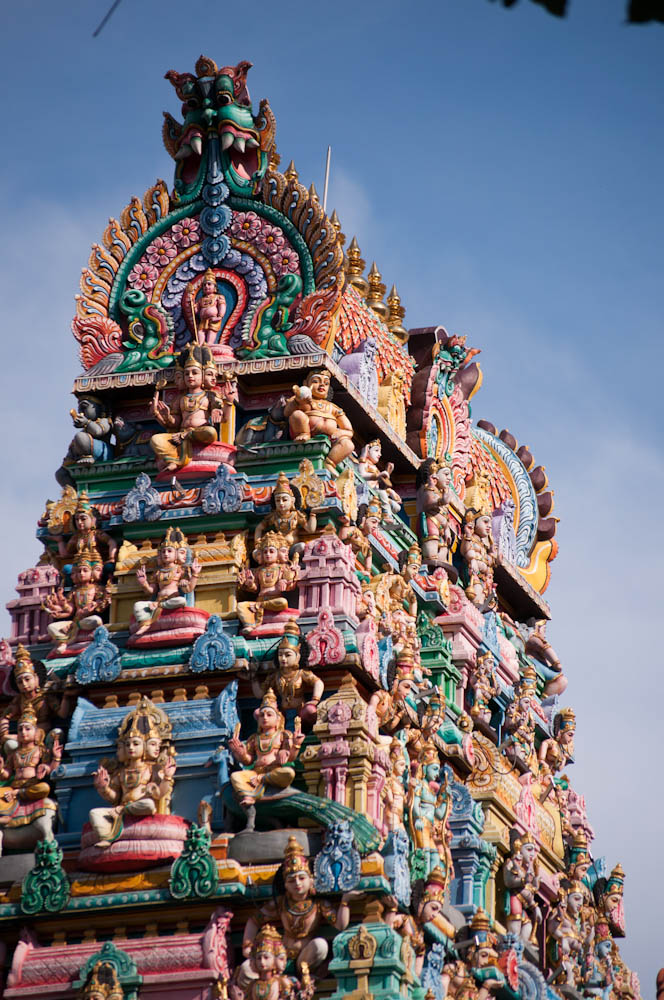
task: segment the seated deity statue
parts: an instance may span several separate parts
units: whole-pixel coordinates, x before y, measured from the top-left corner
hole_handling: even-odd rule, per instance
[[[342,409],[329,401],[330,387],[330,375],[324,368],[309,373],[301,387],[293,386],[293,395],[288,399],[284,408],[284,416],[288,419],[291,438],[295,441],[308,441],[312,436],[323,435],[329,438],[332,445],[326,459],[326,465],[333,473],[336,468],[353,450],[353,430],[352,425]]]
[[[96,847],[108,847],[122,834],[124,817],[140,817],[170,814],[170,803],[176,766],[172,749],[167,742],[171,733],[170,723],[166,715],[144,696],[136,708],[126,716],[119,728],[116,760],[103,760],[93,775],[95,789],[109,805],[90,810],[89,820],[96,837]]]

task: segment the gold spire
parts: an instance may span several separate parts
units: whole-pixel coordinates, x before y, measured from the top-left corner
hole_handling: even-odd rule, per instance
[[[289,164],[284,173],[284,176],[287,182],[298,182],[299,176],[292,159]]]
[[[311,200],[317,203],[319,202],[319,197],[315,186],[313,182],[310,186],[308,192]]]
[[[386,321],[388,317],[389,310],[383,299],[386,290],[385,286],[382,282],[382,276],[377,267],[374,261],[368,275],[369,291],[366,300],[367,304],[381,320]]]
[[[403,325],[402,321],[405,315],[405,309],[401,304],[401,300],[395,285],[393,285],[387,298],[387,303],[389,312],[387,320],[387,324],[388,328],[401,343],[405,343],[408,338],[408,332]]]
[[[332,214],[330,217],[330,222],[334,229],[337,236],[339,242],[342,247],[345,243],[346,239],[345,235],[342,231],[340,221],[337,214],[336,210],[333,210]]]
[[[355,237],[353,237],[346,254],[345,261],[345,267],[349,282],[356,290],[362,298],[366,298],[369,288],[369,284],[364,276],[365,262],[362,258],[360,248]]]

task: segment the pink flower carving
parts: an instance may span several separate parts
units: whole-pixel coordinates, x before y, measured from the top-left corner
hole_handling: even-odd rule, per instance
[[[170,231],[171,237],[177,247],[186,248],[198,242],[200,235],[200,227],[198,221],[192,218],[184,218],[174,225]]]
[[[271,258],[273,265],[276,274],[280,275],[286,273],[294,273],[298,271],[299,267],[299,260],[297,254],[291,248],[283,248]]]
[[[243,240],[251,242],[256,238],[261,228],[261,221],[254,212],[247,212],[245,213],[236,213],[231,226],[231,233],[235,236]]]
[[[259,249],[270,255],[278,254],[284,248],[285,242],[282,232],[276,227],[268,224],[264,224],[256,239],[256,243]]]
[[[168,264],[177,254],[177,249],[173,241],[168,237],[157,237],[147,249],[145,254],[150,264],[162,268]]]
[[[158,277],[158,272],[157,268],[151,265],[144,257],[133,268],[128,277],[128,283],[133,287],[147,293],[151,292]]]

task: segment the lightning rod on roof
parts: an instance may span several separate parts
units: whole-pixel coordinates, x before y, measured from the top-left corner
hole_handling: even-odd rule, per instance
[[[331,146],[328,144],[327,150],[324,185],[323,200],[323,211],[326,211],[330,167],[331,151]]]

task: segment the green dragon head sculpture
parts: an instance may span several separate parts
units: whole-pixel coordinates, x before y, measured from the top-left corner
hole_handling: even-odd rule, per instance
[[[178,122],[169,113],[164,113],[163,139],[167,150],[176,161],[174,201],[184,204],[198,198],[206,176],[206,169],[213,144],[219,152],[224,179],[232,194],[247,197],[257,193],[275,147],[275,119],[267,101],[262,99],[257,116],[253,114],[250,97],[246,84],[246,75],[252,64],[245,61],[234,67],[218,67],[212,59],[201,56],[195,66],[196,76],[190,73],[181,74],[172,70],[165,74],[182,102],[183,123]]]

